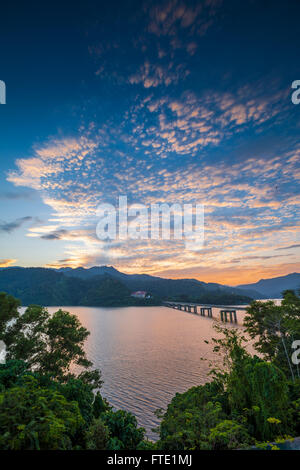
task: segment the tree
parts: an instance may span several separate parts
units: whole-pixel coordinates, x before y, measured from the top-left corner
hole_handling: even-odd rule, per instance
[[[3,293],[0,297],[0,311],[1,337],[6,341],[8,361],[4,364],[0,364],[0,447],[7,449],[55,449],[86,448],[86,433],[89,426],[93,426],[94,414],[103,412],[111,408],[98,392],[94,397],[93,389],[99,389],[102,383],[99,370],[90,370],[92,363],[87,360],[84,348],[84,343],[89,333],[80,323],[76,316],[60,309],[51,316],[45,308],[33,305],[28,307],[22,315],[18,313],[19,302]],[[79,366],[81,371],[76,375],[71,371],[73,366]],[[98,435],[93,427],[94,439],[100,439],[100,429],[98,425]]]
[[[132,450],[136,449],[139,444],[143,441],[145,432],[144,428],[138,428],[136,417],[132,414],[128,412],[122,410],[114,411],[110,410],[102,414],[101,418],[103,422],[108,428],[111,436],[108,442],[108,450],[117,450],[121,449]]]
[[[92,450],[105,450],[107,447],[109,439],[109,428],[105,425],[101,419],[96,419],[93,423],[89,428],[86,434],[86,445],[87,449]]]
[[[159,429],[160,439],[156,447],[163,450],[202,450],[209,449],[210,445],[207,439],[211,428],[215,427],[219,422],[226,418],[226,414],[224,410],[228,408],[226,393],[222,389],[217,382],[209,382],[204,385],[193,387],[182,394],[177,393],[168,406],[166,412],[162,414],[157,413],[160,418],[162,418]]]
[[[215,328],[219,333],[223,333],[223,337],[216,339],[212,339],[215,345],[214,351],[219,353],[223,359],[223,367],[221,371],[217,371],[214,368],[211,373],[215,380],[221,381],[223,386],[227,393],[228,401],[232,416],[236,415],[242,417],[247,418],[248,423],[252,428],[252,434],[258,439],[270,439],[277,436],[272,433],[280,431],[284,434],[287,430],[288,410],[289,406],[288,383],[285,374],[273,363],[264,361],[260,358],[256,356],[252,356],[246,351],[245,346],[247,339],[236,329],[229,329],[217,326]],[[275,429],[267,420],[270,417],[276,417],[282,424]]]
[[[255,437],[260,440],[267,440],[274,439],[280,434],[287,434],[289,429],[289,421],[291,417],[289,412],[290,402],[288,391],[288,382],[283,372],[276,365],[263,361],[253,363],[252,367],[248,367],[250,389],[252,398],[251,403],[252,408],[257,407],[257,411],[254,415],[255,424],[254,428]],[[275,418],[278,422],[278,426],[275,428],[269,420],[271,418]]]
[[[246,428],[242,425],[238,423],[231,420],[224,420],[219,423],[213,428],[210,431],[208,438],[212,450],[228,450],[240,448],[245,447],[249,447],[249,445],[254,443],[254,439],[250,436]]]
[[[99,371],[93,371],[87,370],[92,366],[91,362],[87,360],[83,346],[85,341],[89,334],[86,328],[81,325],[77,317],[63,310],[59,310],[52,315],[43,307],[32,305],[27,308],[23,315],[15,315],[13,323],[4,325],[4,332],[2,335],[7,347],[7,358],[11,359],[24,360],[28,365],[30,369],[41,374],[47,375],[53,379],[61,381],[66,381],[75,376],[70,372],[71,366],[77,365],[85,369],[79,376],[83,382],[93,382],[93,386],[98,389],[101,385],[100,375]]]
[[[95,396],[93,404],[93,414],[96,419],[98,419],[101,415],[104,412],[109,410],[110,408],[109,404],[107,402],[101,395],[99,391],[98,391]]]
[[[274,440],[287,434],[293,435],[298,428],[293,421],[298,421],[300,405],[298,399],[299,391],[293,383],[292,394],[289,389],[289,383],[284,373],[274,364],[266,361],[256,356],[251,356],[245,348],[247,340],[238,329],[214,326],[221,337],[213,338],[214,351],[220,355],[221,365],[212,368],[210,373],[212,381],[202,386],[194,387],[182,394],[176,394],[163,415],[159,429],[160,439],[156,447],[163,450],[223,449],[241,448],[253,444],[259,440]]]
[[[61,395],[57,392],[46,388],[39,387],[36,379],[31,376],[24,376],[22,384],[5,390],[0,396],[0,449],[5,450],[38,450],[42,449],[46,450],[59,449],[64,450],[72,448],[72,438],[83,424],[83,420],[77,402],[69,402]]]
[[[18,309],[20,306],[20,302],[12,296],[7,294],[3,292],[0,292],[0,340],[2,340],[8,324],[19,316]]]
[[[273,362],[290,376],[293,381],[296,377],[300,378],[299,368],[292,363],[290,358],[293,352],[291,346],[295,338],[300,337],[300,298],[292,291],[285,291],[283,294],[283,299],[280,306],[276,305],[273,301],[263,302],[256,301],[251,303],[250,307],[247,308],[247,315],[245,316],[244,323],[247,332],[251,338],[255,340],[254,345],[256,349],[265,359]]]
[[[27,364],[23,361],[19,360],[10,360],[5,363],[0,365],[0,392],[17,384],[21,376],[22,377],[28,373],[28,368]]]

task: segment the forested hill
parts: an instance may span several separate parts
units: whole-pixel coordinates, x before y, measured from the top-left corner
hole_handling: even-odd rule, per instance
[[[296,291],[300,290],[300,273],[292,273],[287,275],[274,278],[266,279],[262,279],[256,283],[237,286],[242,289],[252,289],[256,290],[262,294],[266,298],[281,298],[283,291],[288,290],[292,290]]]
[[[133,305],[139,302],[130,296],[130,290],[117,280],[106,276],[92,278],[88,280],[84,280],[77,278],[68,277],[63,274],[50,269],[38,268],[9,268],[0,271],[0,291],[4,291],[20,299],[23,305],[34,304],[52,306],[76,305],[97,306],[110,306]]]
[[[60,268],[57,272],[63,272],[66,276],[77,277],[84,279],[89,279],[94,276],[107,275],[124,283],[131,291],[142,290],[150,292],[162,298],[176,298],[184,300],[186,298],[199,298],[203,301],[202,296],[205,296],[207,303],[210,298],[212,304],[221,299],[227,299],[229,304],[234,300],[247,298],[246,302],[250,298],[262,298],[261,294],[253,289],[240,289],[215,283],[207,283],[194,279],[169,279],[143,274],[126,274],[119,271],[111,266],[96,266],[89,268]]]
[[[142,275],[127,275],[114,270],[116,274],[110,268],[109,272],[96,273],[92,276],[76,276],[73,270],[68,272],[42,268],[31,268],[12,267],[0,269],[0,290],[8,293],[20,299],[23,305],[36,304],[51,306],[69,306],[73,305],[92,306],[158,305],[164,300],[182,300],[197,301],[205,303],[220,303],[224,304],[247,303],[252,299],[247,295],[241,290],[216,284],[207,284],[194,280],[174,280]],[[136,299],[131,297],[131,293],[137,290],[145,290],[152,295],[152,299]]]

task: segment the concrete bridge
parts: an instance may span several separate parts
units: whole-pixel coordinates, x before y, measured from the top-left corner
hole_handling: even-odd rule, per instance
[[[246,307],[240,307],[224,305],[201,304],[197,304],[188,302],[171,302],[167,301],[169,302],[164,302],[164,305],[168,307],[187,312],[197,314],[201,316],[206,316],[213,319],[213,314],[212,309],[215,308],[219,309],[220,317],[221,321],[224,322],[237,323],[237,311],[246,311]]]

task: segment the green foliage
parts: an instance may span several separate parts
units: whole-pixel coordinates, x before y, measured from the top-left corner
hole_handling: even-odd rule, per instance
[[[113,278],[107,275],[93,276],[87,279],[82,279],[78,277],[72,277],[51,269],[41,268],[27,268],[11,267],[11,268],[0,270],[0,291],[5,291],[19,298],[24,305],[28,305],[32,304],[54,306],[58,305],[62,306],[66,305],[105,306],[148,305],[157,305],[161,304],[161,300],[156,296],[152,299],[148,300],[140,299],[135,299],[130,295],[132,291],[137,289],[131,289],[118,279]],[[1,320],[0,322],[0,335],[1,333]],[[8,298],[6,301],[10,302]]]
[[[300,378],[300,373],[299,368],[292,363],[290,358],[293,351],[291,347],[293,341],[300,337],[300,298],[292,291],[285,291],[283,294],[283,300],[280,306],[275,305],[274,301],[262,302],[252,302],[250,306],[247,310],[247,314],[244,320],[244,324],[247,332],[251,338],[255,340],[254,345],[256,349],[265,359],[273,362],[294,380],[296,377]]]
[[[253,435],[258,439],[268,439],[275,438],[279,431],[284,434],[287,430],[287,421],[289,417],[288,411],[290,403],[288,391],[288,383],[285,374],[276,366],[270,362],[266,362],[256,356],[252,357],[245,349],[243,345],[246,340],[236,329],[228,329],[216,326],[216,330],[220,333],[223,333],[223,337],[212,341],[215,343],[214,351],[219,353],[223,359],[223,367],[221,371],[214,369],[212,372],[214,379],[221,382],[227,394],[230,412],[232,416],[237,417],[247,416],[249,426]],[[280,428],[275,430],[268,421],[269,416],[273,416],[280,420],[281,424]]]
[[[285,374],[276,365],[255,356],[251,356],[246,350],[244,344],[246,339],[236,328],[227,328],[216,326],[217,331],[221,337],[213,339],[214,351],[220,355],[222,365],[211,369],[212,382],[200,387],[194,387],[182,394],[176,394],[163,415],[159,429],[160,439],[157,444],[158,448],[165,450],[221,449],[230,449],[247,447],[261,440],[275,441],[279,436],[294,435],[299,428],[300,398],[300,382],[289,384]]]
[[[239,394],[239,389],[243,390],[247,382],[247,376],[245,372],[245,368],[251,358],[243,346],[246,340],[244,336],[236,329],[230,329],[216,325],[214,327],[217,333],[222,336],[217,339],[212,337],[213,351],[220,356],[222,367],[215,367],[211,369],[210,374],[223,390],[228,390],[228,401],[247,400],[246,395],[242,398],[240,395],[237,399],[232,395]],[[247,403],[242,403],[243,407],[247,405]]]
[[[98,391],[95,396],[93,404],[93,414],[94,418],[98,419],[101,415],[101,414],[110,409],[110,407],[106,400],[102,397],[99,391]]]
[[[76,401],[80,410],[82,416],[86,424],[88,425],[92,422],[93,418],[93,407],[94,395],[91,386],[88,384],[86,384],[80,380],[72,377],[67,382],[62,384],[60,383],[54,382],[55,389],[65,397],[69,401]]]
[[[82,416],[87,424],[91,423],[94,415],[93,411],[94,401],[93,385],[83,381],[77,377],[71,376],[67,381],[61,382],[54,380],[49,375],[44,375],[38,372],[29,371],[26,363],[18,360],[10,360],[4,364],[0,364],[0,391],[23,383],[24,377],[30,375],[34,377],[40,387],[47,388],[57,392],[65,397],[69,401],[77,401]],[[97,396],[101,397],[100,392],[97,392]]]
[[[158,444],[158,448],[164,450],[179,450],[208,449],[209,445],[207,437],[211,428],[217,425],[220,420],[224,419],[226,415],[222,410],[221,404],[217,401],[218,394],[217,387],[212,384],[207,384],[203,386],[194,387],[182,394],[176,394],[167,409],[160,426],[160,440]]]
[[[191,294],[189,295],[185,294],[169,296],[168,300],[172,301],[197,303],[200,304],[212,304],[219,305],[217,304],[228,305],[234,305],[247,304],[251,302],[252,298],[242,294],[238,294],[237,292],[230,292],[216,287],[213,289],[205,290],[199,295],[195,295]]]
[[[0,270],[0,291],[4,291],[20,299],[23,305],[35,304],[53,306],[60,305],[111,306],[144,305],[161,305],[161,300],[184,300],[218,304],[235,304],[248,303],[252,300],[236,289],[227,287],[220,287],[216,284],[205,284],[195,280],[176,280],[145,276],[126,275],[112,269],[108,273],[100,274],[101,269],[93,268],[89,270],[81,269],[59,272],[53,269],[11,267]],[[153,297],[149,299],[136,299],[130,295],[132,291],[143,290],[151,293]]]
[[[254,302],[248,310],[246,327],[250,335],[257,340],[255,345],[261,356],[250,356],[245,347],[246,338],[236,329],[216,327],[219,337],[213,340],[214,350],[221,358],[221,366],[211,368],[211,382],[193,388],[182,394],[176,394],[165,412],[159,414],[162,419],[159,428],[160,440],[155,444],[145,439],[145,430],[138,427],[136,417],[125,411],[114,411],[98,391],[102,384],[99,370],[92,370],[84,351],[84,343],[89,333],[73,314],[60,310],[51,316],[44,307],[30,305],[22,316],[18,312],[18,301],[5,294],[0,294],[0,331],[8,349],[8,362],[0,365],[0,449],[64,449],[151,450],[235,449],[261,443],[261,447],[278,448],[277,443],[300,432],[300,379],[295,368],[291,369],[286,356],[286,349],[299,331],[300,299],[291,291],[284,293],[284,300],[279,308],[271,302],[264,303]],[[81,372],[75,376],[70,370],[73,365],[80,366]],[[289,372],[294,380],[289,382],[285,373]]]
[[[139,444],[144,440],[144,436],[145,432],[144,428],[139,428],[135,416],[128,412],[122,410],[114,411],[110,410],[102,414],[101,418],[104,424],[108,427],[110,435],[111,436],[108,443],[108,450],[122,450],[120,449],[132,450],[136,449]]]
[[[39,387],[36,379],[31,376],[24,376],[22,385],[13,387],[6,390],[0,396],[0,449],[4,450],[57,449],[72,449],[72,438],[83,423],[77,402],[68,402],[63,396],[56,392],[49,389]]]
[[[225,420],[218,423],[215,427],[211,429],[208,437],[208,441],[212,450],[230,450],[239,448],[244,447],[249,447],[254,441],[249,434],[246,428],[242,425],[235,422],[231,420]]]
[[[11,296],[3,292],[0,292],[0,340],[2,340],[8,323],[12,320],[18,317],[19,313],[18,314],[18,309],[20,305],[20,301]]]
[[[130,290],[119,281],[108,277],[104,277],[100,282],[90,280],[85,294],[81,302],[82,305],[91,306],[117,306],[122,305],[123,301],[127,304],[130,298]],[[128,301],[124,300],[128,298]]]
[[[28,373],[28,365],[24,361],[18,360],[10,360],[5,363],[0,365],[0,392],[17,384],[20,378],[26,373]]]
[[[252,406],[256,406],[259,410],[254,416],[255,423],[254,428],[255,437],[260,440],[274,439],[279,435],[288,431],[288,425],[290,401],[288,393],[288,387],[286,378],[282,371],[272,364],[265,362],[254,363],[252,368],[248,368],[249,374],[249,380],[252,399]],[[278,422],[278,427],[273,426],[274,422]],[[271,416],[273,420],[270,421]]]
[[[32,305],[27,308],[22,316],[16,315],[13,323],[5,325],[5,330],[2,336],[6,344],[7,350],[7,358],[26,361],[29,367],[36,372],[49,376],[53,379],[62,381],[71,378],[70,369],[71,365],[77,365],[87,369],[93,364],[87,360],[83,345],[89,333],[86,328],[82,327],[77,317],[63,310],[59,310],[52,315],[43,307]],[[94,381],[95,387],[99,387],[101,383],[99,372],[84,371],[82,376],[82,380],[90,379]]]
[[[157,444],[147,439],[145,439],[139,443],[136,448],[136,450],[145,450],[152,451],[157,449]]]
[[[57,449],[86,448],[85,433],[93,421],[95,397],[93,391],[102,385],[101,376],[99,370],[90,370],[91,362],[87,360],[84,350],[84,343],[89,333],[80,323],[76,316],[62,310],[50,315],[46,309],[39,306],[29,306],[23,315],[19,315],[16,306],[20,305],[8,296],[2,295],[0,299],[0,317],[2,329],[2,337],[7,345],[8,361],[4,364],[0,364],[0,419],[1,449]],[[72,365],[80,366],[81,371],[77,376],[69,371]],[[96,401],[99,405],[102,396],[98,392]]]
[[[100,419],[95,420],[86,433],[86,448],[90,450],[104,450],[107,448],[109,440],[109,430],[107,426],[103,423],[104,422]]]
[[[100,372],[89,369],[92,364],[87,360],[83,347],[89,333],[80,323],[76,316],[62,310],[50,315],[47,309],[33,305],[28,307],[23,315],[19,315],[16,307],[19,303],[2,294],[0,308],[2,335],[6,343],[9,361],[0,367],[0,449],[69,449],[73,448],[104,449],[136,449],[138,445],[146,447],[151,445],[144,440],[145,429],[137,427],[136,417],[124,411],[113,411],[99,391],[94,395],[93,390],[101,386]],[[82,372],[76,376],[69,371],[72,365],[81,366]],[[2,303],[4,306],[2,315]]]

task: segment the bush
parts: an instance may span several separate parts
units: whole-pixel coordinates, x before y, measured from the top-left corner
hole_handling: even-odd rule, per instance
[[[69,402],[61,395],[57,392],[44,388],[39,387],[36,379],[31,376],[25,376],[23,385],[10,388],[0,395],[0,449],[5,450],[52,450],[57,449],[64,450],[72,448],[72,438],[80,428],[84,422],[76,402]]]
[[[255,441],[250,437],[246,428],[242,425],[235,422],[231,420],[224,420],[216,425],[214,428],[212,428],[208,437],[208,441],[212,450],[218,450],[235,449],[248,446]]]
[[[101,419],[96,419],[90,427],[86,434],[86,445],[87,449],[92,450],[103,450],[107,449],[109,438],[109,429],[105,425]]]

